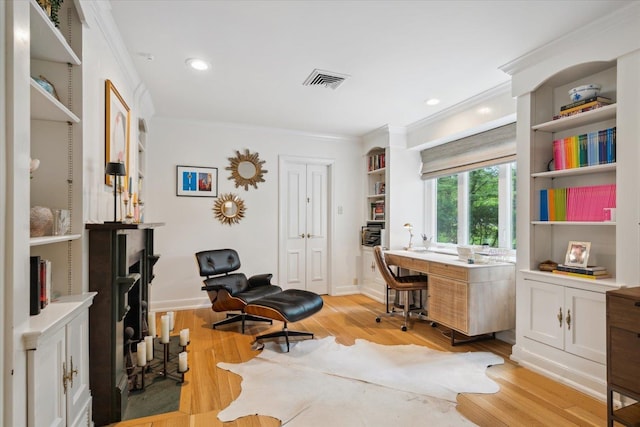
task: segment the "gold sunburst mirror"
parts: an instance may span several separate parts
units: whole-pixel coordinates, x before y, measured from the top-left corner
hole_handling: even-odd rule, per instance
[[[231,179],[235,180],[235,187],[244,187],[245,191],[248,191],[249,184],[250,185],[257,189],[257,182],[265,182],[263,175],[269,171],[263,169],[264,160],[260,160],[258,153],[251,154],[247,148],[243,154],[236,150],[236,157],[232,157],[228,158],[231,164],[225,169],[231,171],[231,176],[227,179]]]
[[[215,216],[221,223],[231,225],[238,223],[244,216],[245,210],[244,201],[234,194],[230,193],[226,193],[219,196],[215,202],[213,210]]]

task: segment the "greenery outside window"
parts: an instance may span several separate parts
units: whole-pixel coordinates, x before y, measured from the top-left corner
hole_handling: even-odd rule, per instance
[[[434,220],[427,224],[427,235],[434,236],[433,240],[443,246],[460,244],[477,245],[516,249],[515,224],[515,176],[516,162],[510,163],[489,166],[455,174],[427,180],[427,211]]]

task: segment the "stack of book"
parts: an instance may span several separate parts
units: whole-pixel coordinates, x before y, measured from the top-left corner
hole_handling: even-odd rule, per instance
[[[606,268],[601,266],[597,266],[577,267],[558,264],[557,268],[552,271],[552,273],[595,280],[598,279],[602,279],[611,277]]]
[[[613,104],[613,102],[610,98],[601,96],[595,96],[593,97],[587,98],[562,106],[559,113],[553,117],[554,120],[562,118],[567,117],[584,112],[589,111],[609,105]]]
[[[383,201],[377,201],[373,203],[371,203],[371,220],[378,221],[384,221],[385,219],[385,202]]]
[[[554,140],[553,143],[553,156],[555,169],[558,170],[568,169],[616,162],[616,127],[606,128],[601,130]]]

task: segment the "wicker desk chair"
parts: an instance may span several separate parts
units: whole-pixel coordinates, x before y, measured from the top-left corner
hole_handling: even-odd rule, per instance
[[[394,274],[385,261],[384,253],[379,245],[374,248],[374,257],[379,271],[386,283],[388,287],[398,292],[404,293],[404,300],[403,315],[404,321],[401,327],[401,331],[406,331],[411,311],[411,300],[409,292],[419,290],[427,290],[427,276],[423,275],[398,276]],[[381,316],[377,316],[376,322],[381,322]],[[392,315],[393,311],[384,314]]]

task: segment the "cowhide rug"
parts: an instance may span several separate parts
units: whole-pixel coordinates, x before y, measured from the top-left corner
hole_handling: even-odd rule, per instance
[[[496,393],[500,387],[485,375],[487,366],[504,363],[503,358],[487,352],[452,353],[438,351],[415,345],[403,345],[385,346],[358,339],[352,347],[336,343],[334,336],[322,339],[302,341],[292,344],[290,353],[284,353],[278,344],[268,343],[260,355],[245,363],[235,364],[220,362],[217,366],[242,376],[242,391],[238,398],[218,414],[218,418],[224,422],[255,414],[270,416],[281,420],[283,426],[313,427],[318,426],[390,426],[395,425],[470,426],[474,425],[455,410],[456,395],[461,392],[478,393]]]

